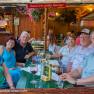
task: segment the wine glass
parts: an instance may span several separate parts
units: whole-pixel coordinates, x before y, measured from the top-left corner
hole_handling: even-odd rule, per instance
[[[35,84],[38,82],[35,80],[35,74],[37,73],[38,69],[38,65],[33,63],[32,65],[31,63],[30,70],[32,74],[32,78],[33,77],[31,82],[30,80],[30,83]]]
[[[62,70],[61,67],[57,66],[55,73],[58,75],[61,75],[62,74]]]
[[[62,68],[58,66],[55,72],[58,76],[60,76],[62,73]],[[63,88],[63,83],[61,79],[59,78],[61,77],[58,77],[58,79],[57,84],[59,88]]]

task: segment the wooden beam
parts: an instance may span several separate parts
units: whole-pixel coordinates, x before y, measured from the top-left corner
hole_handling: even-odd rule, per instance
[[[44,43],[45,41],[44,48],[46,54],[47,44],[47,26],[48,28],[47,23],[47,13],[48,9],[46,8],[45,9],[44,15],[45,15],[44,21],[45,19],[44,28]]]

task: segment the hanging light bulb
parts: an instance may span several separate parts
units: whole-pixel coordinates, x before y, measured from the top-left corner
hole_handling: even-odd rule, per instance
[[[88,9],[91,13],[93,10],[93,8],[88,8]]]
[[[91,12],[93,11],[93,9],[92,5],[88,6],[90,5],[86,6],[86,9]]]
[[[56,12],[56,16],[60,16],[60,13]]]

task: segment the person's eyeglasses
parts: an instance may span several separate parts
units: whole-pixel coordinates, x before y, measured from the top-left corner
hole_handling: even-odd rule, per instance
[[[80,36],[80,38],[88,38],[88,36]]]

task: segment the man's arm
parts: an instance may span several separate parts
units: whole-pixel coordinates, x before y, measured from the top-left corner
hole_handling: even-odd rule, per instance
[[[20,67],[25,67],[25,63],[20,62],[16,62],[16,65]]]
[[[78,68],[68,73],[64,73],[64,74],[60,76],[63,81],[67,81],[72,84],[76,84],[79,85],[78,82],[78,80],[75,80],[79,78],[82,72],[82,68],[79,66]]]
[[[88,84],[94,84],[94,75],[86,78],[78,79],[76,82],[77,85],[88,85],[86,84],[90,85]]]
[[[33,51],[34,52],[30,52],[26,55],[25,56],[24,58],[26,59],[30,58],[35,55],[37,54]]]
[[[94,75],[86,78],[82,78],[78,79],[77,80],[70,76],[71,75],[65,74],[64,73],[65,77],[62,77],[63,82],[64,81],[67,81],[72,84],[79,85],[94,85]]]
[[[76,78],[80,77],[82,72],[82,68],[79,66],[77,69],[73,70],[72,71],[68,73],[72,78]]]
[[[27,49],[29,52],[30,53],[26,54],[24,58],[26,59],[30,58],[35,55],[36,55],[36,54],[30,43],[27,44]]]
[[[59,58],[63,57],[63,55],[59,53],[55,53],[57,54],[50,55],[50,58]]]
[[[78,67],[78,68],[68,73],[64,73],[60,76],[62,80],[67,79],[69,77],[75,79],[79,78],[82,72],[82,68],[80,67]]]

